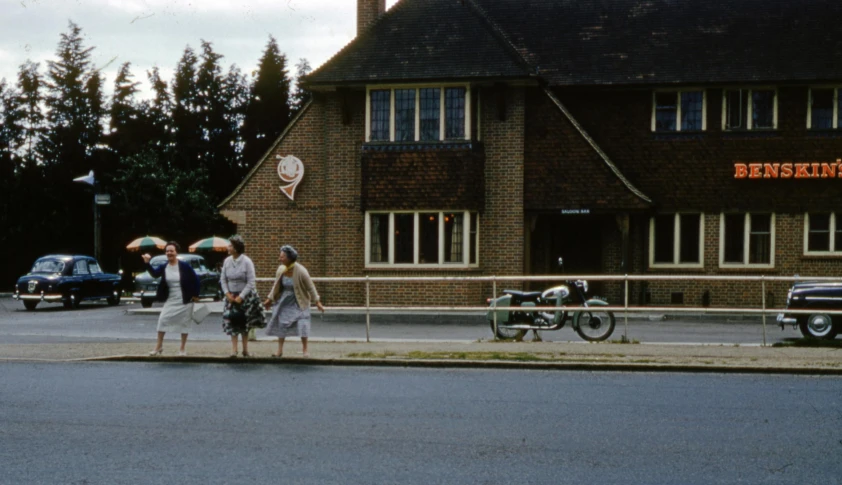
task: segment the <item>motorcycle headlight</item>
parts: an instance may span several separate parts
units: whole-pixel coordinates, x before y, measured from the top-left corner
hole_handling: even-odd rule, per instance
[[[788,307],[791,303],[792,297],[792,289],[790,289],[787,294],[786,300],[786,304]]]
[[[587,293],[588,291],[588,282],[585,280],[579,280],[575,283],[584,291],[582,292]]]

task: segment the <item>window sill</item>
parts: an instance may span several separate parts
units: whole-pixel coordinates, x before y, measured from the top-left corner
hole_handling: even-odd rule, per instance
[[[723,137],[730,138],[772,138],[780,135],[780,133],[777,129],[765,128],[763,129],[739,130],[722,130]]]
[[[764,272],[775,271],[774,265],[724,265],[720,264],[718,270],[725,272],[732,271],[736,273],[739,272],[744,272],[748,271],[753,272]]]
[[[424,142],[420,141],[406,142],[366,142],[361,145],[361,152],[412,152],[433,150],[437,151],[446,150],[463,150],[475,148],[476,143],[469,140],[446,140],[444,141],[436,141]]]
[[[370,264],[364,267],[364,272],[381,272],[379,271],[392,272],[421,271],[428,272],[452,272],[456,271],[463,272],[478,272],[482,271],[478,265],[465,266],[465,265],[455,265],[450,266],[440,265],[374,265]]]
[[[648,270],[649,272],[660,271],[697,272],[701,272],[705,271],[704,265],[662,265],[654,265],[650,264]]]
[[[693,131],[653,131],[654,139],[657,141],[670,141],[693,140],[699,140],[703,138],[707,130],[695,130]]]
[[[801,260],[837,260],[842,259],[842,252],[837,252],[833,253],[827,252],[829,253],[808,253],[802,254]]]

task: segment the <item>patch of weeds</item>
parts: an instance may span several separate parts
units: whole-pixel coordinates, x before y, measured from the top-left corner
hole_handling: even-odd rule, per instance
[[[835,339],[833,340],[828,340],[812,338],[801,338],[797,339],[789,339],[783,342],[777,342],[772,345],[772,347],[795,347],[818,348],[842,348],[842,340]]]
[[[359,352],[357,353],[350,353],[345,357],[352,358],[385,358],[392,357],[396,355],[394,352],[383,352],[379,353],[371,352]]]
[[[620,339],[616,339],[607,341],[607,343],[616,344],[640,344],[640,341],[636,339],[629,340],[624,336],[623,335]]]
[[[445,360],[495,360],[518,361],[545,361],[552,360],[551,354],[549,358],[543,355],[521,352],[432,352],[412,351],[407,354],[407,358],[436,360],[438,359]]]

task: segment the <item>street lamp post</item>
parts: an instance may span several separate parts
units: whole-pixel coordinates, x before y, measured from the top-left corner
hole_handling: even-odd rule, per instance
[[[101,240],[100,231],[100,216],[98,206],[101,205],[105,205],[110,203],[110,196],[107,194],[98,194],[98,187],[96,183],[93,170],[91,170],[88,175],[75,178],[73,181],[76,182],[86,183],[92,186],[94,190],[93,206],[94,228],[94,256],[99,262],[101,258],[100,242]]]

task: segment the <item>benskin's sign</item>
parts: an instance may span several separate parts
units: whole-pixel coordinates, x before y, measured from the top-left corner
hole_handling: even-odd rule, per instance
[[[813,179],[842,178],[842,159],[838,159],[834,162],[813,162],[793,163],[789,162],[779,163],[734,163],[735,170],[734,179],[791,179]]]

